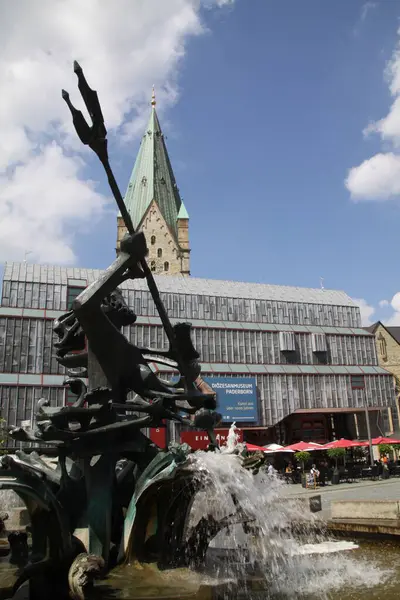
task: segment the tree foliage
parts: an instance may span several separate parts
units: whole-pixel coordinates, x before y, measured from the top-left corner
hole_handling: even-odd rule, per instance
[[[392,454],[393,453],[393,449],[392,445],[388,444],[382,444],[378,445],[379,452],[381,456],[388,456]]]
[[[295,458],[300,464],[301,462],[303,473],[304,471],[306,461],[307,462],[311,459],[311,455],[310,452],[304,451],[300,451],[296,453],[295,454]]]
[[[327,450],[327,451],[329,458],[331,458],[335,460],[336,467],[337,469],[338,459],[340,458],[344,458],[346,454],[346,449],[344,448],[332,448]]]

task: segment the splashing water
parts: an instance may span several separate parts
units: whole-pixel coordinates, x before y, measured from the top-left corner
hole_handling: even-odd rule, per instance
[[[226,445],[221,447],[221,452],[225,454],[229,454],[233,453],[239,442],[240,437],[238,432],[237,431],[235,422],[233,422],[230,428],[228,433]]]
[[[16,508],[24,507],[24,503],[18,495],[14,492],[10,490],[0,490],[0,511],[5,511],[10,510]]]
[[[220,453],[197,452],[190,457],[193,469],[201,480],[206,481],[206,488],[197,494],[192,510],[190,526],[194,526],[204,515],[211,515],[216,521],[237,514],[239,506],[242,515],[246,515],[247,527],[238,521],[219,533],[212,542],[207,557],[207,571],[219,578],[234,578],[245,597],[252,597],[246,586],[249,576],[261,577],[266,585],[262,598],[316,597],[322,599],[329,599],[330,592],[347,587],[374,587],[390,574],[365,561],[356,560],[349,551],[358,547],[355,543],[330,541],[324,533],[317,534],[314,525],[317,517],[311,513],[305,514],[304,504],[299,501],[286,501],[285,492],[286,484],[273,475],[261,472],[256,476],[241,467],[240,458],[233,453],[237,442],[236,432],[232,426],[225,448]],[[292,525],[297,523],[302,525],[300,533],[294,534]]]

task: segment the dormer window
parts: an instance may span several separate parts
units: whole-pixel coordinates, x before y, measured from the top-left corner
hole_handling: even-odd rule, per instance
[[[143,176],[141,181],[143,186],[146,186],[147,184],[147,177],[145,176]]]
[[[161,184],[165,185],[166,183],[166,181],[164,177],[161,177],[160,182]]]

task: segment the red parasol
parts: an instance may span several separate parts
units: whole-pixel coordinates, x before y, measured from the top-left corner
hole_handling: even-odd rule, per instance
[[[296,443],[289,446],[286,446],[284,450],[286,451],[290,451],[291,450],[295,452],[304,451],[308,451],[321,450],[325,447],[321,445],[316,443],[310,442],[306,442],[302,441],[297,443]]]
[[[323,448],[325,450],[337,448],[347,448],[364,446],[366,442],[361,442],[357,440],[349,440],[342,438],[343,439],[335,440],[324,445]]]
[[[372,445],[389,444],[387,445],[400,444],[400,440],[387,437],[382,437],[381,435],[380,437],[374,438],[372,440]]]
[[[248,451],[250,452],[254,452],[259,451],[264,453],[266,452],[265,449],[259,446],[252,444],[245,442]]]

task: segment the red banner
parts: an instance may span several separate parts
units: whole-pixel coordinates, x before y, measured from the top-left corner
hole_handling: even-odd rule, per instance
[[[197,450],[206,450],[210,442],[207,432],[197,431],[186,431],[181,433],[181,443],[187,443],[192,449]],[[220,446],[226,445],[227,439],[229,433],[229,429],[216,429],[215,432],[217,440]],[[238,441],[241,442],[243,441],[243,433],[240,429],[236,429],[236,433],[238,436]]]
[[[162,449],[166,449],[166,427],[162,427],[158,428],[150,428],[149,431],[149,437],[153,443],[154,443],[159,447]]]

